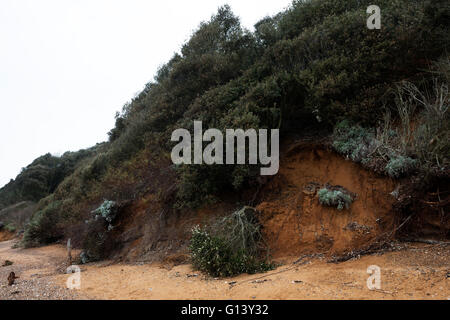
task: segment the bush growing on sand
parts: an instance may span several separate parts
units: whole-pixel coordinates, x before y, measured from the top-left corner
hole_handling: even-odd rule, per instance
[[[348,194],[340,190],[331,190],[327,188],[323,188],[318,192],[319,200],[320,204],[327,206],[331,206],[335,207],[339,210],[343,210],[344,208],[349,209],[349,208],[353,201],[353,198]]]
[[[190,246],[191,256],[194,267],[211,275],[217,277],[226,277],[246,273],[250,274],[267,271],[273,268],[273,265],[267,261],[267,256],[264,257],[265,248],[263,244],[259,225],[254,214],[254,210],[246,207],[224,218],[210,228],[211,230],[203,229],[197,226],[192,231],[192,236]]]

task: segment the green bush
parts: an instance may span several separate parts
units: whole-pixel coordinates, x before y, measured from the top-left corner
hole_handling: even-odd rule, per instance
[[[408,157],[400,156],[394,156],[396,157],[392,157],[386,166],[385,170],[386,170],[387,174],[393,178],[398,178],[408,174],[417,167],[417,160],[412,159]]]
[[[212,231],[208,231],[197,226],[192,231],[192,236],[189,248],[191,252],[192,264],[198,269],[216,277],[226,277],[246,273],[250,274],[267,271],[273,268],[273,265],[263,258],[264,249],[261,245],[262,241],[260,232],[260,228],[251,212],[247,207],[223,219],[213,226]]]
[[[419,161],[405,155],[408,153],[418,155],[423,151],[419,146],[418,142],[421,137],[411,138],[414,133],[404,133],[410,131],[410,121],[407,121],[408,130],[403,129],[400,133],[392,128],[390,123],[389,112],[385,117],[385,125],[377,130],[377,135],[374,134],[375,130],[363,128],[358,125],[352,125],[347,121],[342,121],[336,125],[333,136],[333,148],[338,152],[346,156],[354,162],[363,164],[367,168],[388,175],[393,178],[399,178],[410,174],[418,167]],[[412,145],[411,141],[415,141],[415,145]]]
[[[107,200],[105,200],[98,208],[91,212],[95,215],[94,219],[96,220],[100,218],[103,218],[108,224],[108,230],[112,230],[113,228],[112,223],[116,216],[117,210],[116,202]]]
[[[63,236],[63,230],[59,227],[60,217],[60,209],[61,201],[54,201],[44,208],[34,213],[29,223],[26,228],[24,235],[23,242],[24,247],[31,247],[36,246],[40,244],[48,244],[54,242],[59,239]]]
[[[370,161],[370,156],[374,149],[376,144],[374,140],[374,132],[370,129],[364,128],[358,125],[352,125],[346,120],[338,123],[335,127],[333,137],[333,146],[337,152],[348,157],[354,162],[366,164]]]
[[[84,263],[99,261],[103,259],[107,256],[106,248],[107,242],[109,239],[107,232],[104,229],[103,224],[95,222],[88,227],[88,231],[85,237],[82,245],[83,249],[82,253],[80,254],[81,262]]]
[[[318,195],[320,204],[327,206],[331,206],[335,207],[339,210],[343,210],[344,208],[349,209],[350,205],[352,204],[353,200],[352,196],[349,195],[340,190],[331,190],[327,188],[323,188],[319,190]]]
[[[91,212],[93,214],[93,218],[84,222],[87,224],[87,231],[82,245],[83,251],[80,256],[82,264],[83,263],[98,261],[106,257],[113,244],[113,242],[109,232],[114,229],[113,224],[118,212],[118,207],[116,201],[104,200],[104,202],[96,209]]]

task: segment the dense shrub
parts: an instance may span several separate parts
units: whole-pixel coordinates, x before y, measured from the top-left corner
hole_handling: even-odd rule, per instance
[[[24,234],[23,243],[25,247],[29,247],[36,246],[40,244],[46,244],[51,243],[59,239],[63,236],[63,231],[59,225],[60,219],[60,210],[61,202],[57,201],[54,201],[44,208],[34,213],[28,225],[27,226]]]
[[[352,204],[353,200],[352,196],[346,193],[341,190],[331,190],[327,188],[323,188],[318,191],[318,195],[320,204],[327,206],[331,206],[335,207],[339,210],[343,210],[344,208],[349,209],[351,204]]]
[[[387,165],[386,166],[385,171],[386,169],[387,174],[393,178],[398,178],[405,175],[409,174],[413,170],[415,169],[417,164],[417,160],[412,159],[408,157],[401,156],[398,156],[391,158]]]
[[[420,84],[421,88],[411,82],[405,81],[399,82],[391,92],[394,97],[391,106],[387,106],[382,120],[376,129],[367,129],[344,120],[336,125],[333,136],[333,146],[336,151],[346,156],[355,162],[359,162],[369,168],[383,173],[393,178],[398,178],[412,174],[416,169],[427,175],[445,172],[449,165],[450,143],[450,119],[448,110],[450,97],[448,89],[448,82],[450,71],[450,59],[446,57],[439,61],[431,71],[434,76],[430,81]],[[391,110],[396,111],[398,121],[392,119]]]
[[[351,125],[346,121],[342,121],[336,127],[333,136],[333,146],[336,151],[344,155],[356,163],[361,163],[366,167],[375,171],[381,172],[394,178],[398,178],[410,174],[417,166],[418,161],[406,155],[406,150],[400,147],[402,134],[391,128],[377,136],[374,134],[375,130],[367,129],[357,125]],[[384,164],[379,168],[380,162]],[[387,130],[386,127],[381,130]]]
[[[102,217],[108,224],[108,230],[112,230],[113,228],[112,223],[116,216],[117,210],[116,202],[108,200],[105,200],[98,208],[91,212],[95,215],[94,219],[97,220]]]
[[[164,155],[173,146],[169,143],[171,131],[176,128],[190,128],[193,120],[202,120],[205,128],[279,128],[283,131],[301,131],[306,126],[332,127],[338,120],[348,118],[356,122],[373,125],[379,120],[383,105],[382,97],[394,82],[418,73],[428,63],[428,59],[437,57],[444,52],[448,41],[446,14],[442,1],[381,1],[378,5],[383,8],[383,30],[374,33],[365,27],[367,16],[365,11],[370,1],[345,1],[316,0],[312,1],[294,1],[291,7],[275,16],[262,19],[257,25],[253,34],[242,28],[238,19],[226,5],[207,22],[202,23],[179,53],[160,69],[154,81],[146,85],[145,89],[131,101],[117,117],[116,126],[111,132],[111,144],[106,165],[119,165],[146,147]],[[214,199],[223,189],[242,190],[254,178],[257,170],[237,168],[233,166],[196,166],[192,168],[178,170],[178,196],[177,207],[202,205],[203,199]],[[357,145],[348,156],[362,162],[366,160],[368,146],[356,140]]]
[[[263,272],[271,269],[273,265],[267,262],[266,258],[262,256],[264,249],[261,245],[262,241],[260,231],[260,227],[255,219],[253,210],[248,208],[243,208],[215,224],[211,231],[195,227],[192,231],[192,235],[190,247],[192,262],[195,267],[213,276],[227,277],[243,273],[250,273]]]
[[[93,262],[98,261],[103,259],[107,256],[107,252],[105,251],[108,239],[108,235],[104,227],[103,223],[94,222],[88,227],[88,231],[85,237],[82,245],[83,249],[80,255],[81,261],[83,263]]]
[[[357,162],[368,163],[372,152],[375,147],[374,134],[372,130],[356,125],[351,125],[346,119],[336,125],[333,136],[333,146],[336,151],[350,158],[352,161]]]
[[[87,231],[82,245],[83,249],[81,256],[82,263],[92,262],[100,260],[106,257],[110,248],[112,241],[109,233],[114,229],[113,224],[118,212],[118,207],[116,202],[108,200],[105,200],[99,207],[91,212],[92,218],[84,222],[87,226]]]

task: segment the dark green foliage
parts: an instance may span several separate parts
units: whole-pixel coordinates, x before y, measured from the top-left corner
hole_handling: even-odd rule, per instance
[[[438,176],[447,171],[450,164],[448,156],[450,152],[450,126],[449,107],[450,97],[448,84],[450,71],[450,61],[448,57],[443,57],[431,68],[432,79],[420,82],[419,86],[407,81],[403,81],[397,84],[392,91],[394,98],[391,105],[386,107],[382,120],[376,130],[364,128],[359,125],[353,125],[345,120],[336,125],[333,136],[333,147],[340,153],[348,157],[355,162],[359,162],[371,169],[388,175],[393,178],[399,178],[407,176],[417,171],[427,177],[434,175]],[[392,109],[397,115],[397,123],[391,118]]]
[[[222,277],[234,276],[243,273],[247,273],[251,274],[271,270],[274,266],[261,256],[264,252],[264,248],[261,244],[262,240],[259,225],[254,214],[254,210],[250,208],[243,208],[215,224],[210,231],[197,227],[192,230],[192,236],[190,246],[192,260],[194,267],[213,276]]]
[[[102,222],[93,222],[89,227],[89,231],[86,235],[83,242],[83,250],[81,258],[82,258],[82,263],[95,262],[103,259],[107,256],[107,252],[105,251],[108,238],[107,232],[104,230],[104,226]]]
[[[30,201],[37,202],[41,199],[53,193],[62,181],[68,176],[73,173],[76,167],[85,159],[93,155],[97,147],[94,147],[89,149],[76,152],[68,152],[60,157],[57,157],[47,154],[34,160],[31,164],[22,170],[15,180],[11,180],[7,185],[0,189],[0,209],[24,201]]]
[[[444,2],[420,1],[383,1],[377,4],[383,8],[383,29],[379,33],[368,30],[365,25],[369,1],[319,1],[295,2],[289,10],[271,18],[266,18],[257,24],[253,40],[238,29],[238,20],[230,18],[225,19],[227,23],[217,22],[231,16],[223,11],[208,23],[202,25],[182,53],[166,72],[166,80],[155,83],[148,93],[147,106],[143,109],[142,114],[160,114],[165,116],[148,124],[155,129],[165,125],[169,131],[179,127],[190,128],[193,120],[202,120],[206,128],[281,128],[282,132],[302,131],[305,126],[331,127],[339,120],[346,118],[358,122],[375,125],[383,109],[383,96],[395,81],[419,72],[419,68],[426,67],[423,62],[442,53],[448,44],[448,36],[443,33],[447,22],[443,21],[433,30],[443,36],[440,41],[428,37],[431,21],[427,16],[430,7],[437,7]],[[218,168],[203,166],[180,171],[179,203],[201,203],[206,196],[217,195],[217,190],[243,188],[254,175],[250,169],[244,174],[231,165]],[[205,78],[211,84],[210,71],[202,71],[202,78],[185,78],[194,72],[183,69],[184,80],[197,82],[182,85],[190,92],[180,96],[181,92],[174,82],[169,82],[177,73],[178,67],[190,63],[193,55],[197,61],[214,51],[215,58],[227,51],[227,55],[244,50],[235,43],[247,43],[245,49],[250,58],[238,68],[231,59],[212,69],[224,72],[223,66],[228,65],[233,70],[243,70],[243,73],[229,73],[230,77],[215,81],[215,85],[199,90],[199,85]],[[349,156],[363,162],[366,151],[360,143]],[[164,97],[164,103],[158,103],[164,92],[170,92],[170,97],[179,96],[178,103],[173,104]],[[214,41],[207,36],[212,32],[219,33],[224,30],[231,30]],[[254,57],[252,46],[260,54]],[[184,100],[195,95],[196,99]]]
[[[60,239],[63,235],[63,231],[59,225],[61,214],[61,202],[56,201],[52,201],[44,208],[34,213],[26,229],[22,242],[25,247],[32,247],[41,244],[48,244]]]
[[[114,223],[118,213],[118,207],[116,202],[108,200],[105,200],[99,207],[91,212],[92,218],[85,221],[87,228],[86,234],[82,246],[83,248],[82,263],[98,261],[106,257],[113,244],[113,241],[110,236],[110,232],[114,229]]]

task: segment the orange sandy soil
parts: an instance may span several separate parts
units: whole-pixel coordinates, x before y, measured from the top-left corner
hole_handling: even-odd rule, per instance
[[[394,252],[368,256],[338,264],[328,263],[320,259],[314,259],[303,265],[296,265],[288,261],[277,269],[264,274],[244,275],[228,279],[213,279],[193,270],[190,265],[169,266],[160,264],[141,265],[98,263],[81,266],[81,289],[76,291],[77,296],[86,299],[238,299],[250,300],[255,299],[373,299],[450,299],[450,246],[418,244],[403,245],[404,249]],[[30,249],[12,249],[13,241],[0,242],[0,263],[7,259],[13,261],[15,265],[8,267],[16,270],[22,281],[37,275],[43,280],[54,283],[64,288],[68,275],[63,274],[65,254],[65,248],[59,245]],[[368,290],[366,283],[368,277],[367,268],[372,265],[381,267],[381,290]]]
[[[23,249],[13,248],[16,241],[12,240],[0,242],[0,300],[72,300],[87,299],[82,293],[68,290],[57,283],[55,275],[61,275],[66,267],[66,251],[63,246],[55,245],[30,249]],[[7,282],[7,278],[10,272],[15,272],[15,275],[19,277],[13,286],[8,286]],[[5,264],[6,259],[13,263],[12,265]]]
[[[6,241],[10,240],[14,238],[15,234],[10,232],[5,231],[1,231],[0,234],[0,242],[5,241]]]
[[[379,255],[366,256],[339,264],[332,264],[320,259],[314,259],[303,265],[295,265],[288,261],[277,269],[264,274],[250,275],[243,275],[230,279],[213,279],[193,270],[190,265],[171,266],[158,264],[144,265],[114,264],[102,263],[83,265],[81,269],[81,289],[76,293],[81,297],[92,299],[243,299],[248,300],[257,299],[442,299],[446,300],[450,298],[450,246],[419,244],[404,244],[404,249]],[[63,246],[56,245],[32,249],[11,249],[12,241],[0,243],[0,262],[7,259],[14,262],[13,269],[18,270],[21,281],[35,275],[64,287],[68,276],[62,273],[65,250]],[[381,290],[370,291],[365,284],[368,277],[367,268],[372,265],[381,267]]]

